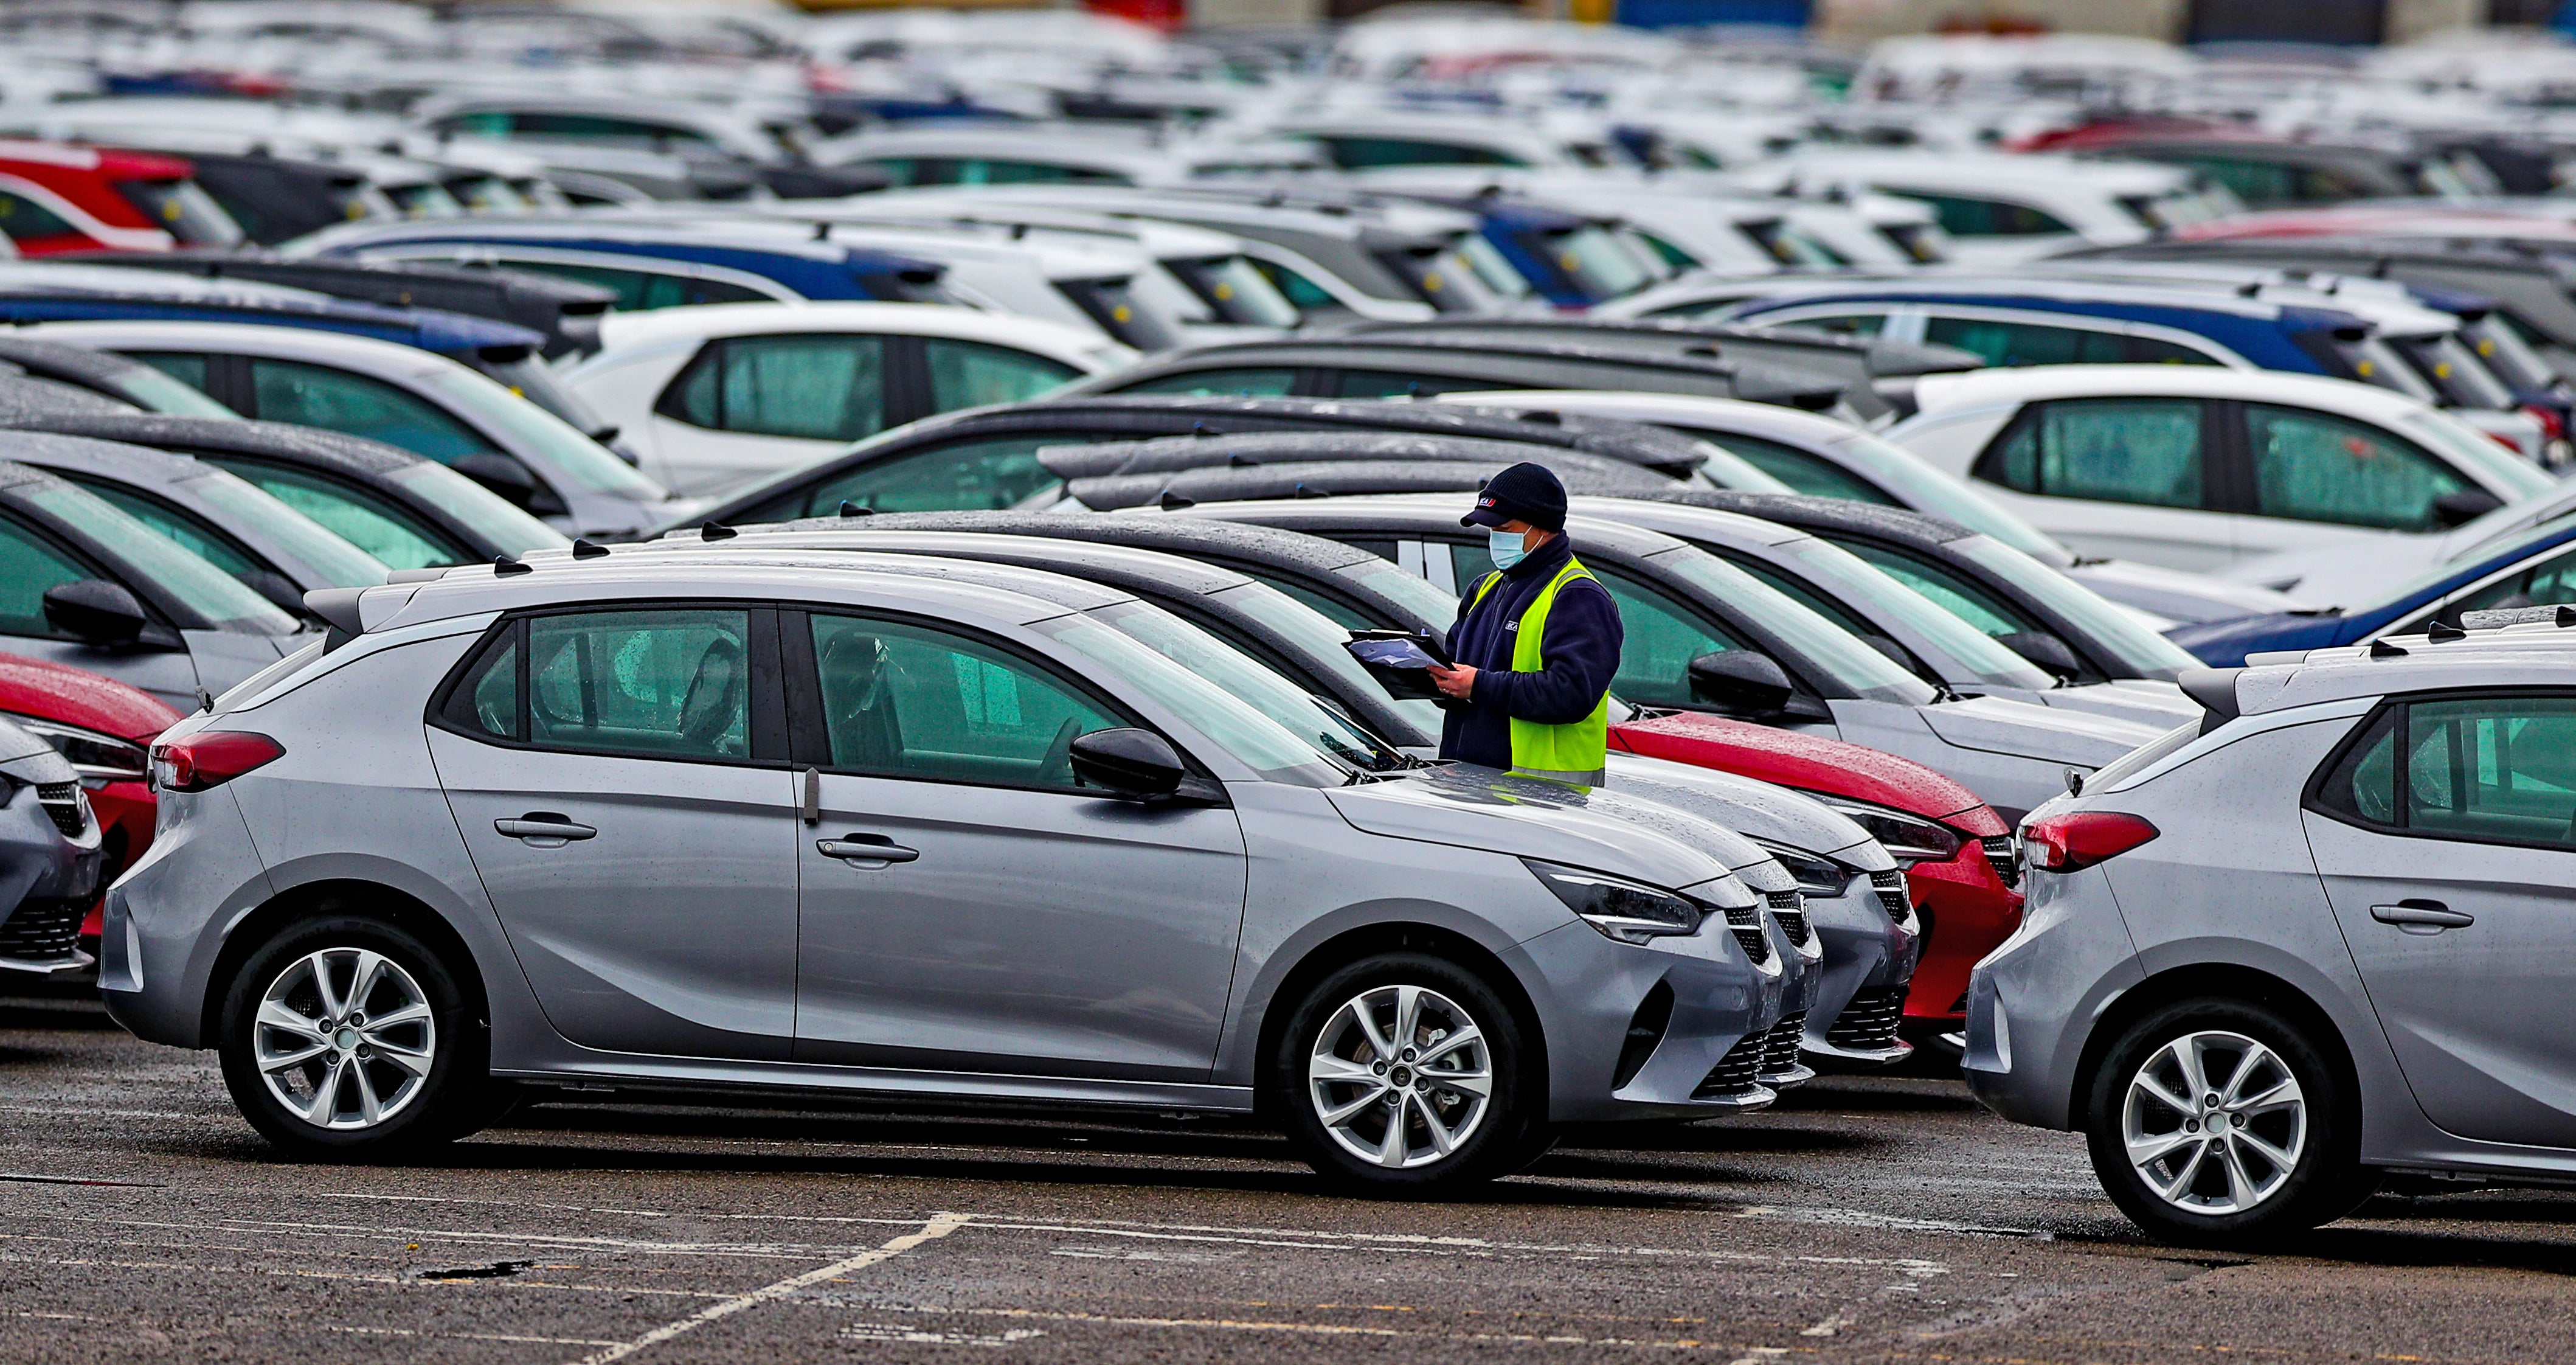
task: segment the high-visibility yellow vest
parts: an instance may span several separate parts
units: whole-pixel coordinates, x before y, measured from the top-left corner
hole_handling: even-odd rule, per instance
[[[1572,723],[1551,725],[1511,717],[1509,725],[1513,771],[1589,785],[1599,785],[1606,767],[1607,684],[1588,717]],[[1548,615],[1561,587],[1569,581],[1594,578],[1579,561],[1570,557],[1568,563],[1538,594],[1519,619],[1511,665],[1514,672],[1543,671],[1543,640]],[[1470,610],[1479,605],[1503,575],[1489,573],[1475,590]]]

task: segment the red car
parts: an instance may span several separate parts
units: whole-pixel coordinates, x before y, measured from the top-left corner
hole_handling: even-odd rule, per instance
[[[182,717],[172,708],[129,685],[67,666],[0,653],[0,713],[53,745],[76,766],[103,832],[102,890],[149,845],[155,829],[155,798],[147,782],[147,750],[152,740]],[[100,909],[93,907],[80,932],[93,940],[99,932]]]
[[[46,142],[0,139],[0,231],[12,240],[19,255],[31,257],[74,251],[168,251],[180,246],[230,247],[243,240],[242,228],[193,180],[193,167],[186,161],[158,155]]]
[[[1957,782],[1913,761],[1832,739],[1691,712],[1674,712],[1610,727],[1613,749],[1752,777],[1813,795],[1861,823],[1906,869],[1908,889],[1923,923],[1923,949],[1903,1008],[1905,1033],[1917,1036],[1950,1033],[1964,1028],[1965,994],[1971,967],[2012,933],[2022,918],[2018,863],[2009,828],[1999,815]]]

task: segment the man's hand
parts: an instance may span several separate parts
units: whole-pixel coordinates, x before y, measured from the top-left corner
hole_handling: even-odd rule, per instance
[[[1445,668],[1434,666],[1426,670],[1440,691],[1445,695],[1456,699],[1465,700],[1470,698],[1478,670],[1469,666],[1460,666]]]

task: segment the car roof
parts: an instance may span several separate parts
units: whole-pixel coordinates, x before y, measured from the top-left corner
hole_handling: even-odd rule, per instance
[[[1461,503],[1422,497],[1382,496],[1315,501],[1242,502],[1204,505],[1188,510],[1191,517],[1238,517],[1289,524],[1301,522],[1311,526],[1390,528],[1403,532],[1438,533],[1459,537],[1468,534],[1459,524]],[[1566,530],[1581,551],[1590,550],[1631,558],[1641,558],[1688,547],[1680,538],[1597,516],[1569,516]]]
[[[679,339],[850,330],[977,340],[1021,349],[1090,354],[1100,349],[1097,337],[1057,323],[938,304],[818,301],[801,303],[726,303],[655,309],[638,313],[612,312],[601,320],[602,354]]]
[[[1432,396],[1423,402],[1523,406],[1657,426],[1736,430],[1827,444],[1861,435],[1863,430],[1839,418],[1790,406],[1742,399],[1630,390],[1530,390],[1459,390]]]
[[[1377,556],[1332,540],[1264,526],[1195,519],[1111,515],[1080,512],[956,511],[873,515],[859,521],[837,518],[808,518],[776,524],[776,530],[859,526],[869,530],[883,529],[1004,533],[1127,545],[1185,556],[1222,555],[1327,577],[1350,567],[1383,564]],[[669,539],[700,534],[691,530],[669,532]],[[768,528],[744,527],[747,533]]]
[[[0,457],[59,472],[75,471],[109,477],[115,482],[146,486],[167,486],[219,472],[194,458],[140,445],[19,428],[0,432]]]
[[[1384,341],[1364,336],[1335,336],[1211,345],[1149,359],[1121,379],[1219,368],[1312,366],[1335,368],[1354,366],[1409,367],[1423,372],[1444,369],[1472,377],[1480,357],[1521,362],[1601,364],[1642,372],[1665,372],[1729,383],[1736,393],[1827,401],[1838,398],[1847,385],[1833,378],[1785,366],[1711,358],[1652,355],[1634,348],[1583,344],[1577,340],[1517,341],[1461,336],[1411,336]]]
[[[996,556],[1045,560],[1045,567],[1110,587],[1121,587],[1119,580],[1148,582],[1170,592],[1203,596],[1255,582],[1243,574],[1167,551],[1077,539],[918,527],[877,526],[874,518],[840,519],[811,518],[753,528],[742,539],[714,541],[713,548],[740,549],[763,554],[787,549],[868,550],[881,547],[888,553],[948,554],[980,563]],[[680,535],[646,543],[659,546],[706,545]]]
[[[1216,468],[1248,468],[1292,462],[1478,462],[1504,466],[1521,462],[1538,463],[1564,474],[1581,470],[1609,480],[1640,469],[1629,462],[1559,447],[1430,433],[1330,429],[1256,432],[1231,435],[1190,435],[1133,441],[1099,442],[1042,447],[1035,454],[1040,463],[1060,478],[1071,480]]]
[[[380,370],[388,366],[410,371],[437,369],[454,363],[437,353],[397,342],[331,330],[237,322],[143,319],[49,321],[36,324],[28,330],[37,338],[69,340],[98,337],[102,345],[137,344],[133,341],[111,342],[108,338],[146,338],[157,344],[203,346],[216,351],[323,358],[344,368]],[[537,333],[514,327],[507,329],[535,343],[543,341]]]
[[[2304,302],[2291,303],[2213,291],[2208,287],[2051,274],[1997,275],[1942,274],[1919,276],[1895,276],[1869,281],[1794,281],[1745,301],[1741,317],[1757,323],[1764,312],[1846,300],[1907,299],[1987,302],[2027,301],[2041,305],[2150,307],[2209,313],[2271,321],[2295,315],[2293,310],[2322,314],[2318,326],[2358,325],[2360,318],[2338,318],[2337,312]]]
[[[274,459],[335,469],[373,482],[429,461],[406,450],[346,434],[290,424],[140,413],[11,415],[8,422],[18,430],[51,432],[157,448]]]
[[[2352,650],[2319,651],[2328,657],[2187,672],[2181,678],[2185,691],[2221,720],[2287,711],[2314,705],[2399,694],[2531,685],[2576,686],[2576,651],[2535,639],[2526,648],[2500,641],[2505,647],[2442,652],[2442,647],[2414,636],[2411,643],[2388,642]]]
[[[1952,521],[1903,508],[1830,497],[1693,487],[1677,489],[1655,500],[1727,511],[1813,532],[1841,531],[1922,546],[1938,546],[1982,534]]]
[[[2097,395],[2142,395],[2230,398],[2270,402],[2290,402],[2391,422],[2429,407],[2420,400],[2392,391],[2341,379],[2265,370],[2234,370],[2222,366],[2140,365],[2061,365],[1987,369],[1965,373],[1926,376],[1915,382],[1915,394],[1921,415],[1985,404]]]
[[[1088,509],[1107,511],[1160,504],[1176,498],[1187,501],[1310,499],[1398,493],[1474,492],[1515,460],[1330,461],[1290,461],[1256,466],[1187,469],[1173,472],[1101,476],[1068,481],[1065,493]],[[1670,480],[1624,468],[1616,478],[1596,469],[1559,468],[1559,477],[1570,493],[1628,494],[1670,487]]]

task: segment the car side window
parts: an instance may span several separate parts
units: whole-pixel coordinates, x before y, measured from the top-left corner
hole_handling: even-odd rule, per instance
[[[1335,396],[1352,398],[1429,397],[1454,390],[1490,388],[1490,382],[1390,371],[1344,369],[1336,373],[1332,386]]]
[[[960,408],[1030,400],[1081,375],[1075,367],[1027,351],[972,341],[932,337],[922,340],[929,375],[933,410],[943,412]]]
[[[125,353],[129,358],[150,366],[202,393],[209,390],[209,358],[202,354],[137,351]]]
[[[2427,530],[2439,528],[2434,500],[2470,486],[2458,474],[2413,444],[2376,427],[2324,412],[2247,403],[2245,418],[2254,479],[2255,511],[2261,515],[2386,529]]]
[[[1887,320],[1884,313],[1849,313],[1823,316],[1799,317],[1786,321],[1784,325],[1856,337],[1875,337],[1881,333]]]
[[[1859,557],[1992,637],[2045,628],[1970,579],[1943,566],[1865,542],[1836,541]]]
[[[1485,147],[1396,138],[1350,137],[1327,137],[1318,139],[1338,167],[1346,170],[1388,166],[1425,165],[1523,165],[1519,158]]]
[[[655,411],[689,424],[715,430],[802,439],[852,441],[874,434],[884,427],[885,343],[883,337],[853,334],[780,334],[719,339],[706,345],[665,391]]]
[[[2402,821],[2410,831],[2440,838],[2541,846],[2576,851],[2576,696],[2483,696],[2408,704],[2403,729],[2405,752]]]
[[[1710,625],[1658,590],[1618,574],[1595,571],[1618,607],[1624,632],[1621,662],[1611,690],[1624,700],[1645,706],[1687,706],[1695,704],[1688,678],[1688,663],[1703,654],[1740,648],[1736,642],[1715,633]]]
[[[89,571],[39,539],[32,530],[0,518],[0,634],[29,637],[53,637],[59,634],[44,618],[43,594],[57,586],[94,577]]]
[[[525,626],[528,655],[525,738],[533,747],[646,757],[746,760],[749,756],[750,626],[746,610],[676,607],[570,613],[529,618]]]
[[[1945,232],[1957,237],[2029,236],[2073,233],[2073,229],[2050,214],[2027,205],[1969,196],[1929,194],[1901,188],[1887,191],[1929,204]]]
[[[2492,582],[2462,593],[2445,604],[2440,618],[2455,625],[2463,612],[2568,604],[2576,604],[2576,549],[2568,549],[2530,564]]]
[[[1201,370],[1152,378],[1119,387],[1116,391],[1125,393],[1260,397],[1290,395],[1298,374],[1292,368],[1242,368]]]
[[[49,238],[81,235],[74,226],[31,198],[0,190],[0,232],[14,241],[34,241]]]
[[[1971,350],[1996,367],[2088,363],[2124,363],[2130,359],[2127,338],[2115,332],[2066,326],[1978,318],[1932,317],[1926,321],[1925,341]]]
[[[829,765],[835,770],[917,780],[1071,791],[1078,788],[1069,757],[1072,741],[1084,733],[1126,725],[1046,669],[997,647],[958,634],[908,623],[818,613],[808,617]]]
[[[1062,481],[1037,461],[1034,452],[1043,447],[1080,442],[1080,435],[1034,434],[955,442],[859,465],[814,486],[799,515],[836,516],[843,501],[877,512],[1008,509],[1060,485]]]
[[[1902,506],[1894,497],[1828,459],[1788,444],[1732,433],[1694,431],[1695,435],[1734,454],[1802,494],[1888,506]]]
[[[2075,399],[2027,407],[1977,461],[1976,476],[2023,492],[2052,496],[2192,509],[2204,507],[2203,404],[2197,399]]]
[[[451,565],[472,557],[463,547],[449,543],[443,535],[393,502],[328,479],[259,464],[208,459],[248,481],[396,570]]]
[[[987,158],[966,158],[958,163],[957,183],[969,185],[1039,183],[1131,184],[1127,177],[1107,171],[1049,163]]]
[[[467,734],[514,741],[525,739],[525,714],[520,702],[525,680],[522,666],[524,623],[513,623],[484,644],[483,651],[449,690],[439,717],[447,727]]]
[[[240,547],[205,524],[121,486],[81,480],[76,482],[160,534],[237,578],[253,573],[274,572],[269,566],[251,557]]]
[[[504,262],[509,268],[547,274],[608,289],[616,292],[615,308],[623,313],[704,304],[777,301],[767,294],[735,283],[656,271],[542,261],[511,259]]]
[[[1275,262],[1254,258],[1251,264],[1300,311],[1327,310],[1342,307],[1340,300],[1327,290],[1300,273]]]
[[[269,358],[251,358],[255,417],[263,420],[323,428],[377,440],[449,465],[474,454],[497,453],[497,448],[481,434],[429,401],[384,381],[337,368]]]

